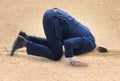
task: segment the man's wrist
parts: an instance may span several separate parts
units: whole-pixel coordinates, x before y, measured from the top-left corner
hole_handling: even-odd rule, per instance
[[[75,61],[74,57],[70,57],[67,59],[71,62],[70,63],[76,62]]]

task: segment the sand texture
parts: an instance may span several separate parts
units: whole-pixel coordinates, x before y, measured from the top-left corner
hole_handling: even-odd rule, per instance
[[[120,0],[0,0],[0,81],[120,81]],[[63,56],[63,57],[60,61],[56,62],[41,57],[31,56],[27,55],[26,50],[25,48],[21,49],[16,52],[14,57],[10,57],[10,53],[11,47],[19,31],[22,30],[26,32],[27,34],[41,37],[45,37],[43,30],[42,22],[42,18],[44,13],[47,9],[54,8],[54,7],[58,7],[58,8],[62,9],[70,14],[82,23],[87,26],[88,26],[94,35],[96,39],[96,43],[101,46],[106,46],[104,47],[108,48],[109,52],[104,54],[96,53],[89,53],[84,55],[76,56],[74,57],[77,59],[81,61],[85,62],[89,64],[89,66],[85,68],[81,67],[74,67],[70,65],[69,64],[64,55]]]

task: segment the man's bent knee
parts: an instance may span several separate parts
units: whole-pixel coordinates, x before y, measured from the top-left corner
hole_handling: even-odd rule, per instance
[[[52,60],[56,61],[59,61],[62,57],[62,55],[60,56],[54,56],[56,57]]]

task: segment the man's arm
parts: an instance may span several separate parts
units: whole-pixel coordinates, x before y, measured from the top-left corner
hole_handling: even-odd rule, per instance
[[[71,38],[64,41],[64,45],[66,54],[66,58],[68,58],[68,60],[69,60],[71,65],[76,66],[88,66],[88,64],[80,62],[80,61],[75,60],[73,56],[74,56],[73,51],[74,49],[79,47],[81,44],[80,45],[81,42],[79,37],[74,37],[76,38]]]

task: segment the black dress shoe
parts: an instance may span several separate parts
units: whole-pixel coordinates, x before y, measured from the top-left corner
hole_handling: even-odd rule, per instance
[[[29,37],[25,32],[21,31],[20,31],[18,35],[23,36],[27,41]]]
[[[12,47],[12,49],[10,55],[13,56],[15,51],[18,49],[26,46],[26,39],[25,41],[24,37],[20,36],[18,36],[15,41]]]

